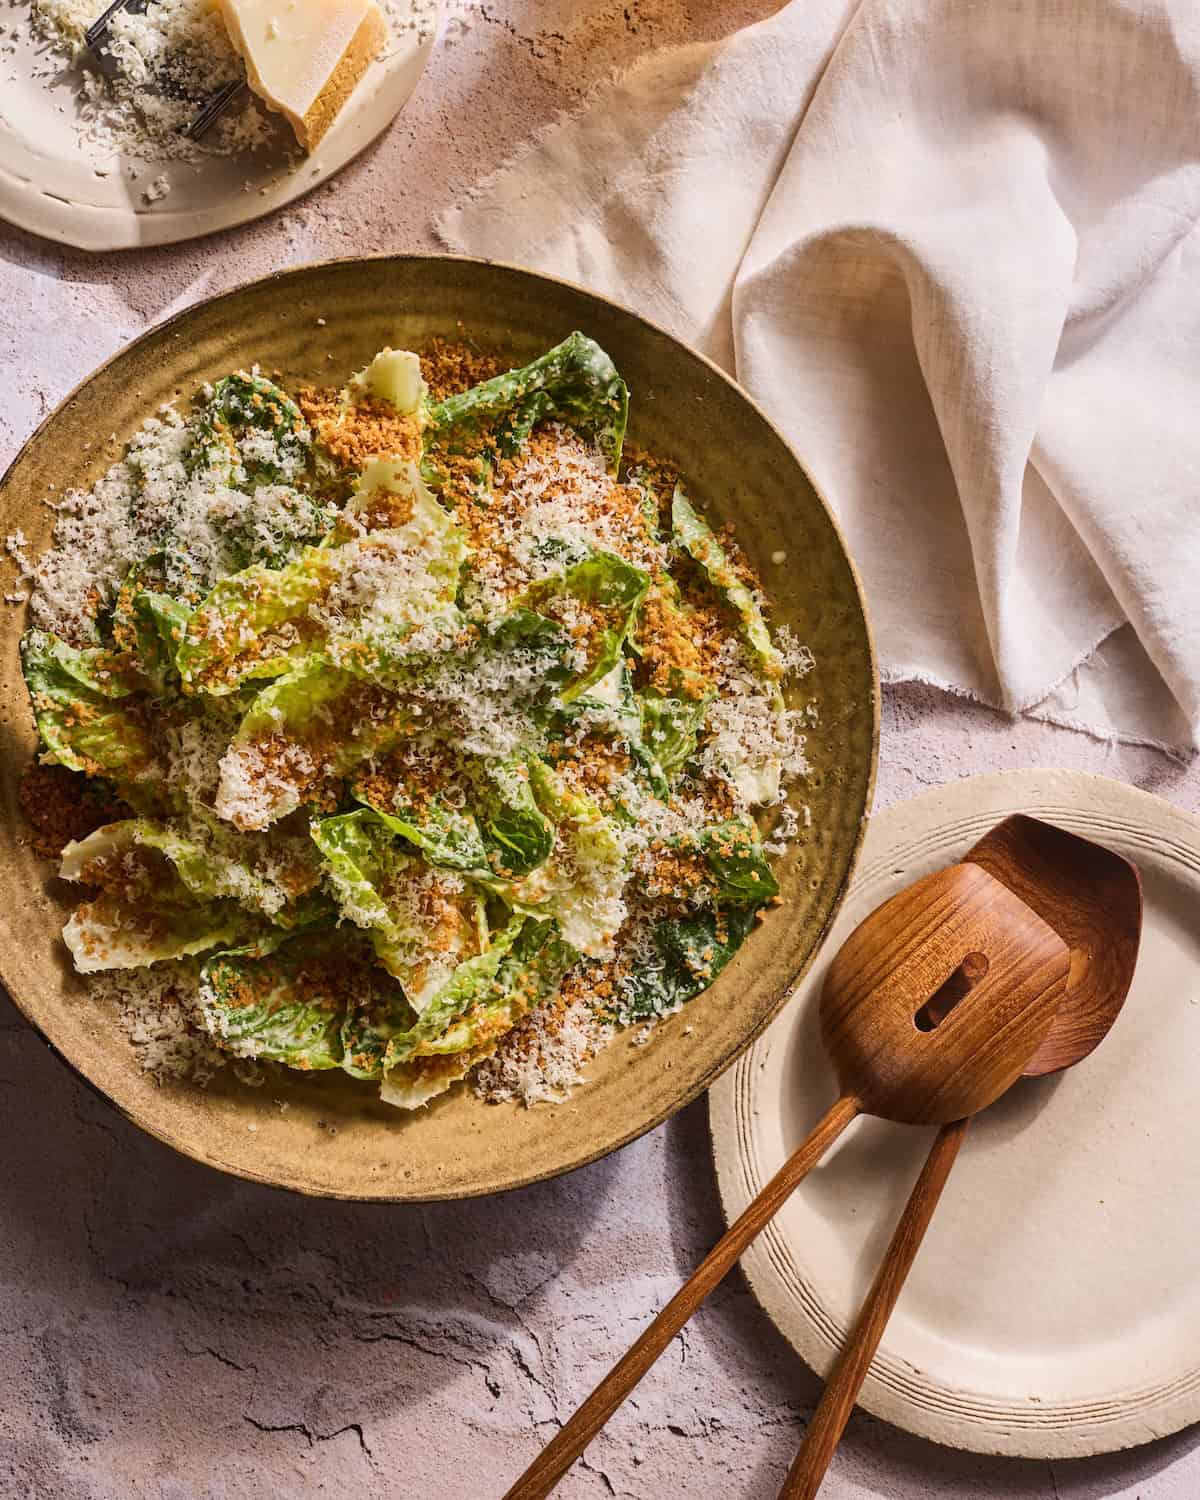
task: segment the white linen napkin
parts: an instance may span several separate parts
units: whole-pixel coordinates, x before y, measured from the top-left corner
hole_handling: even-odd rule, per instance
[[[557,123],[438,226],[450,247],[554,272],[611,296],[659,321],[733,370],[788,436],[841,521],[863,576],[886,679],[928,681],[1009,710],[1031,712],[1099,734],[1186,748],[1200,742],[1200,6],[1188,0],[797,0],[724,42],[654,55],[600,90],[578,116]]]

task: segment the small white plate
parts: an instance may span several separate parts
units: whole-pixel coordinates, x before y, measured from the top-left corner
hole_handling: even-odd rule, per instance
[[[70,69],[53,79],[36,76],[45,66],[41,44],[22,39],[0,62],[0,217],[24,229],[84,250],[105,251],[172,243],[224,229],[267,215],[312,189],[346,165],[386,128],[414,91],[435,43],[440,4],[423,35],[413,32],[396,37],[387,56],[373,63],[313,157],[297,157],[290,131],[282,124],[277,132],[279,146],[231,157],[206,156],[195,162],[132,163],[119,157],[104,158],[80,139],[74,124],[76,79]],[[9,0],[0,6],[0,23],[27,18],[30,0]],[[170,184],[167,195],[148,202],[144,192],[160,174]]]
[[[918,1435],[973,1451],[1052,1459],[1110,1452],[1162,1437],[1200,1419],[1200,1198],[1197,1159],[1200,1131],[1200,823],[1151,796],[1109,779],[1034,769],[956,782],[879,815],[869,827],[856,879],[816,963],[781,1016],[720,1080],[710,1095],[713,1146],[724,1211],[731,1222],[805,1136],[838,1092],[817,1031],[817,1002],[829,961],[855,925],[901,887],[956,859],[1009,812],[1024,811],[1111,847],[1140,866],[1146,902],[1142,947],[1132,991],[1112,1032],[1093,1056],[1059,1077],[1022,1082],[973,1124],[859,1401],[868,1411]],[[933,1136],[928,1130],[860,1119],[793,1196],[741,1262],[759,1302],[805,1360],[824,1375],[868,1286]]]

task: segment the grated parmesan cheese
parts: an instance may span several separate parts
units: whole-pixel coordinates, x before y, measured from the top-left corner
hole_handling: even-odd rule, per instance
[[[232,45],[217,7],[208,0],[153,0],[141,13],[126,9],[112,17],[107,34],[108,75],[85,63],[84,33],[105,8],[106,0],[32,0],[27,24],[17,20],[5,38],[5,50],[11,51],[20,30],[27,29],[43,46],[35,66],[49,89],[68,71],[74,94],[76,134],[94,160],[97,175],[109,175],[119,156],[136,163],[195,162],[207,157],[225,157],[271,149],[287,158],[295,155],[291,137],[249,90],[196,142],[182,132],[223,84],[245,77],[244,65]],[[413,41],[425,43],[437,27],[438,0],[379,0],[389,35],[380,57],[385,60]],[[480,10],[481,0],[443,0],[447,43],[461,39]],[[171,191],[170,178],[160,172],[140,192],[147,204],[158,202]]]
[[[204,1085],[229,1061],[193,1017],[199,984],[195,968],[179,963],[134,970],[118,970],[89,976],[88,995],[111,1010],[130,1042],[141,1068],[161,1083],[184,1080]]]
[[[493,618],[505,615],[528,589],[596,553],[610,553],[667,582],[678,549],[660,539],[641,487],[612,478],[597,447],[558,423],[542,423],[516,457],[497,461],[489,494],[462,490],[439,506],[413,470],[405,487],[397,460],[374,490],[361,479],[345,509],[317,504],[302,472],[312,457],[313,434],[297,417],[280,445],[267,429],[197,440],[172,405],[147,421],[94,487],[45,502],[54,514],[53,547],[34,562],[19,529],[4,544],[16,568],[35,623],[79,646],[98,642],[96,619],[135,562],[162,554],[170,593],[196,604],[217,580],[262,559],[279,568],[318,534],[337,539],[322,557],[322,586],[268,638],[272,647],[317,640],[327,662],[377,636],[397,657],[428,656],[401,691],[364,679],[286,725],[282,709],[262,708],[262,737],[246,737],[246,698],[210,699],[200,717],[162,715],[154,777],[183,797],[179,819],[202,849],[213,895],[269,916],[321,882],[304,815],[279,825],[304,806],[334,811],[344,793],[341,753],[350,735],[379,747],[354,774],[381,779],[374,805],[385,806],[436,766],[436,747],[451,743],[460,762],[432,779],[446,808],[469,806],[469,776],[460,758],[541,757],[569,794],[556,814],[553,852],[509,893],[518,910],[553,911],[565,941],[583,955],[557,994],[525,1016],[471,1076],[485,1099],[532,1104],[562,1099],[582,1077],[589,1059],[636,1013],[646,1042],[654,1023],[680,1006],[666,985],[651,1009],[634,1007],[632,979],[665,966],[656,933],[679,915],[717,921],[710,885],[687,873],[688,838],[703,827],[772,810],[770,854],[782,853],[812,817],[787,805],[783,785],[806,771],[805,735],[816,721],[816,706],[782,709],[776,685],[749,656],[736,616],[693,579],[681,636],[701,638],[705,697],[695,696],[698,747],[670,789],[637,770],[642,721],[622,719],[620,660],[548,734],[542,704],[547,664],[532,651],[486,649]],[[114,1007],[144,1066],[158,1078],[209,1076],[225,1059],[195,1022],[196,966],[185,963],[97,977],[97,992]],[[385,903],[398,928],[419,930],[432,905],[452,907],[465,891],[461,876],[439,868],[391,882]],[[604,623],[583,598],[551,589],[534,597],[575,642],[572,670],[587,668],[590,638]],[[812,655],[784,629],[774,632],[783,673],[796,680],[812,669]],[[341,919],[371,929],[379,920],[351,894],[339,897]],[[252,647],[256,633],[234,614],[229,638]],[[648,614],[635,649],[650,656]],[[460,581],[458,561],[469,548],[470,567]],[[712,950],[689,967],[704,973]]]

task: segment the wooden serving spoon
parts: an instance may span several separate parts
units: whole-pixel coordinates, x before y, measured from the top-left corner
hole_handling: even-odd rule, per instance
[[[1070,951],[1068,987],[1048,1036],[1023,1070],[1026,1077],[1042,1076],[1071,1066],[1089,1055],[1110,1030],[1121,1010],[1133,978],[1142,927],[1142,893],[1137,867],[1114,852],[1039,820],[1018,814],[999,824],[964,857],[1009,888],[1060,934]],[[908,1201],[874,1281],[840,1353],[780,1494],[780,1500],[810,1500],[817,1494],[934,1211],[965,1134],[966,1120],[943,1126]]]
[[[926,877],[891,898],[853,932],[830,966],[821,998],[822,1035],[835,1067],[841,1095],[809,1136],[734,1223],[687,1282],[513,1486],[505,1500],[538,1500],[548,1494],[586,1445],[826,1150],[860,1112],[914,1124],[951,1124],[988,1106],[1012,1084],[1046,1042],[1069,977],[1069,947],[1050,925],[1007,886],[978,864],[960,864]]]

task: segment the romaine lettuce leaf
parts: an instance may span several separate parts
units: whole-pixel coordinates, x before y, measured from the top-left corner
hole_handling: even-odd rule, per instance
[[[424,801],[419,811],[410,806],[391,813],[377,806],[368,794],[356,788],[354,793],[364,805],[372,810],[386,828],[418,849],[431,864],[454,870],[477,871],[487,867],[487,852],[477,821],[471,813],[447,806],[435,796]]]
[[[620,745],[628,747],[628,752],[643,774],[646,784],[655,796],[665,799],[669,794],[669,780],[649,738],[627,663],[621,658],[610,672],[576,697],[566,709],[564,717],[569,721],[572,715],[585,715],[589,723],[607,731]]]
[[[758,829],[750,819],[732,819],[702,828],[696,836],[697,844],[703,853],[717,893],[716,905],[743,904],[757,906],[779,894],[778,882],[770,868]]]
[[[185,637],[178,647],[176,663],[186,690],[220,696],[234,691],[246,680],[282,676],[319,649],[324,633],[309,612],[328,594],[338,573],[338,552],[311,546],[283,570],[257,564],[220,580],[191,616]]]
[[[619,981],[616,1017],[622,1024],[667,1014],[705,990],[718,976],[756,925],[756,908],[751,906],[733,906],[710,909],[656,923],[653,935],[654,948],[652,956],[641,956],[636,966]]]
[[[469,1009],[490,993],[492,985],[504,959],[513,946],[526,923],[524,915],[514,915],[505,927],[495,934],[489,947],[483,952],[460,963],[440,990],[428,1000],[410,1028],[394,1035],[389,1042],[385,1059],[385,1070],[390,1071],[394,1066],[428,1050],[426,1045],[440,1036]]]
[[[241,941],[255,925],[233,903],[221,902],[177,906],[145,900],[131,903],[104,892],[79,906],[63,929],[63,937],[79,973],[144,967],[160,961],[178,959]]]
[[[301,1070],[328,1070],[340,1066],[343,1058],[342,1027],[354,982],[362,976],[363,965],[352,960],[353,949],[339,932],[297,938],[285,944],[278,937],[229,949],[210,958],[203,968],[199,996],[199,1017],[218,1046],[232,1055],[280,1062]]]
[[[453,873],[438,871],[403,846],[381,816],[366,808],[357,812],[314,821],[311,835],[322,855],[342,916],[366,931],[382,964],[401,984],[412,1008],[421,1015],[441,992],[463,962],[477,956],[488,940],[482,893]]]
[[[618,1014],[622,1021],[667,1013],[707,988],[730,960],[754,926],[759,908],[778,894],[779,887],[767,861],[758,830],[750,819],[736,819],[709,826],[671,842],[675,848],[697,850],[703,857],[712,884],[707,888],[709,905],[656,921],[653,930],[653,956],[642,955],[632,970],[619,981]]]
[[[435,433],[446,438],[461,430],[471,433],[499,422],[501,452],[517,452],[537,421],[552,415],[593,434],[612,474],[618,471],[628,414],[628,390],[608,356],[594,341],[577,332],[523,368],[509,371],[430,407],[430,424]]]
[[[528,920],[490,982],[481,985],[470,1006],[439,1034],[418,1043],[414,1056],[445,1055],[469,1051],[478,1056],[483,1048],[494,1048],[519,1020],[557,990],[566,974],[579,960],[579,953],[561,939],[554,921]]]
[[[420,359],[415,353],[405,350],[394,350],[389,346],[382,349],[364,369],[351,378],[347,390],[347,397],[351,401],[360,396],[372,397],[388,402],[402,415],[415,415],[420,413],[428,395],[428,388],[421,372]]]
[[[285,927],[310,926],[333,910],[318,890],[322,874],[309,838],[277,832],[268,840],[252,835],[236,835],[224,825],[194,822],[188,832],[150,819],[129,819],[105,825],[63,850],[60,878],[74,881],[86,878],[82,873],[98,859],[115,861],[139,850],[154,850],[167,860],[187,893],[199,903],[230,900]]]
[[[445,1091],[496,1050],[499,1043],[520,1019],[556,992],[569,969],[578,961],[578,954],[562,941],[553,922],[528,921],[522,926],[514,944],[493,974],[482,972],[472,975],[474,989],[461,988],[458,998],[464,1009],[439,1034],[424,1038],[406,1058],[395,1057],[388,1062],[381,1091],[382,1100],[400,1108],[416,1108]]]
[[[426,490],[413,465],[377,459],[367,467],[346,515],[369,515],[384,505],[397,523],[351,537],[338,546],[308,547],[282,570],[257,565],[222,579],[193,613],[176,659],[186,689],[218,695],[232,692],[246,680],[281,676],[318,651],[339,667],[377,677],[405,653],[404,642],[422,627],[459,624],[453,600],[466,547],[462,532]]]
[[[555,827],[538,807],[531,784],[531,769],[526,761],[510,760],[476,764],[474,771],[475,807],[489,868],[499,878],[514,878],[530,874],[550,856],[555,842]]]
[[[698,733],[703,724],[712,694],[700,699],[666,697],[649,688],[638,696],[643,741],[654,755],[668,779],[673,779],[696,750]]]
[[[612,553],[597,552],[568,568],[563,574],[537,582],[523,596],[519,605],[537,611],[554,607],[556,601],[575,601],[582,609],[572,609],[571,614],[583,614],[586,625],[586,662],[560,691],[561,702],[568,705],[607,676],[621,660],[622,649],[637,612],[650,587],[649,574]]]
[[[357,934],[337,931],[303,935],[285,940],[281,934],[214,955],[203,967],[199,1000],[200,1019],[218,1045],[233,1055],[280,1062],[303,1071],[341,1068],[355,1078],[376,1079],[382,1076],[382,1061],[389,1035],[410,1025],[414,1016],[399,985],[374,963],[372,950]]]
[[[211,396],[192,418],[193,441],[184,461],[190,473],[204,466],[239,480],[241,469],[247,490],[293,478],[305,467],[310,439],[301,411],[279,386],[257,374],[239,371],[216,382]]]
[[[783,674],[783,666],[756,598],[734,569],[726,552],[708,524],[691,506],[681,485],[676,486],[672,503],[673,534],[679,545],[693,557],[718,593],[728,602],[738,618],[742,635],[762,675],[771,683],[778,684]]]
[[[412,1110],[419,1108],[447,1092],[454,1084],[465,1078],[472,1068],[495,1050],[492,1044],[480,1048],[478,1053],[470,1052],[447,1055],[432,1055],[413,1058],[405,1062],[395,1064],[384,1073],[380,1091],[381,1101],[398,1108]]]
[[[452,780],[461,804],[453,807],[437,793],[424,790],[418,795],[405,787],[406,763],[388,762],[354,784],[353,794],[391,830],[423,853],[430,863],[450,869],[509,877],[527,874],[548,856],[554,844],[554,828],[538,808],[530,787],[528,765],[517,758],[487,760],[471,755],[453,756],[450,747],[431,736],[405,753],[420,760],[427,777],[429,766],[441,767],[444,791],[449,795]]]
[[[547,859],[523,878],[487,882],[514,910],[542,919],[555,918],[565,942],[586,956],[601,957],[610,956],[614,938],[626,915],[623,892],[627,875],[624,849],[615,827],[590,798],[572,790],[552,768],[536,759],[530,765],[530,783],[539,809],[556,827],[556,845]]]
[[[121,788],[161,780],[162,772],[151,721],[145,712],[144,682],[128,657],[100,648],[76,649],[48,632],[36,629],[25,632],[20,644],[21,664],[44,749],[43,761],[92,775],[108,776]]]
[[[198,953],[244,939],[262,924],[229,900],[198,899],[163,852],[137,836],[144,826],[139,820],[127,820],[101,828],[83,840],[69,844],[63,852],[60,877],[98,887],[99,895],[79,907],[64,928],[64,937],[79,972],[138,967]]]
[[[191,611],[189,606],[150,584],[162,582],[164,556],[157,553],[128,568],[111,611],[110,629],[113,643],[134,670],[142,677],[151,696],[158,699],[173,697],[179,692],[179,679],[175,667],[175,655],[184,634]]]
[[[366,758],[381,752],[413,726],[412,706],[399,696],[336,668],[318,655],[261,691],[243,718],[222,763],[215,807],[218,815],[241,830],[264,829],[318,796],[333,782],[352,773]]]

